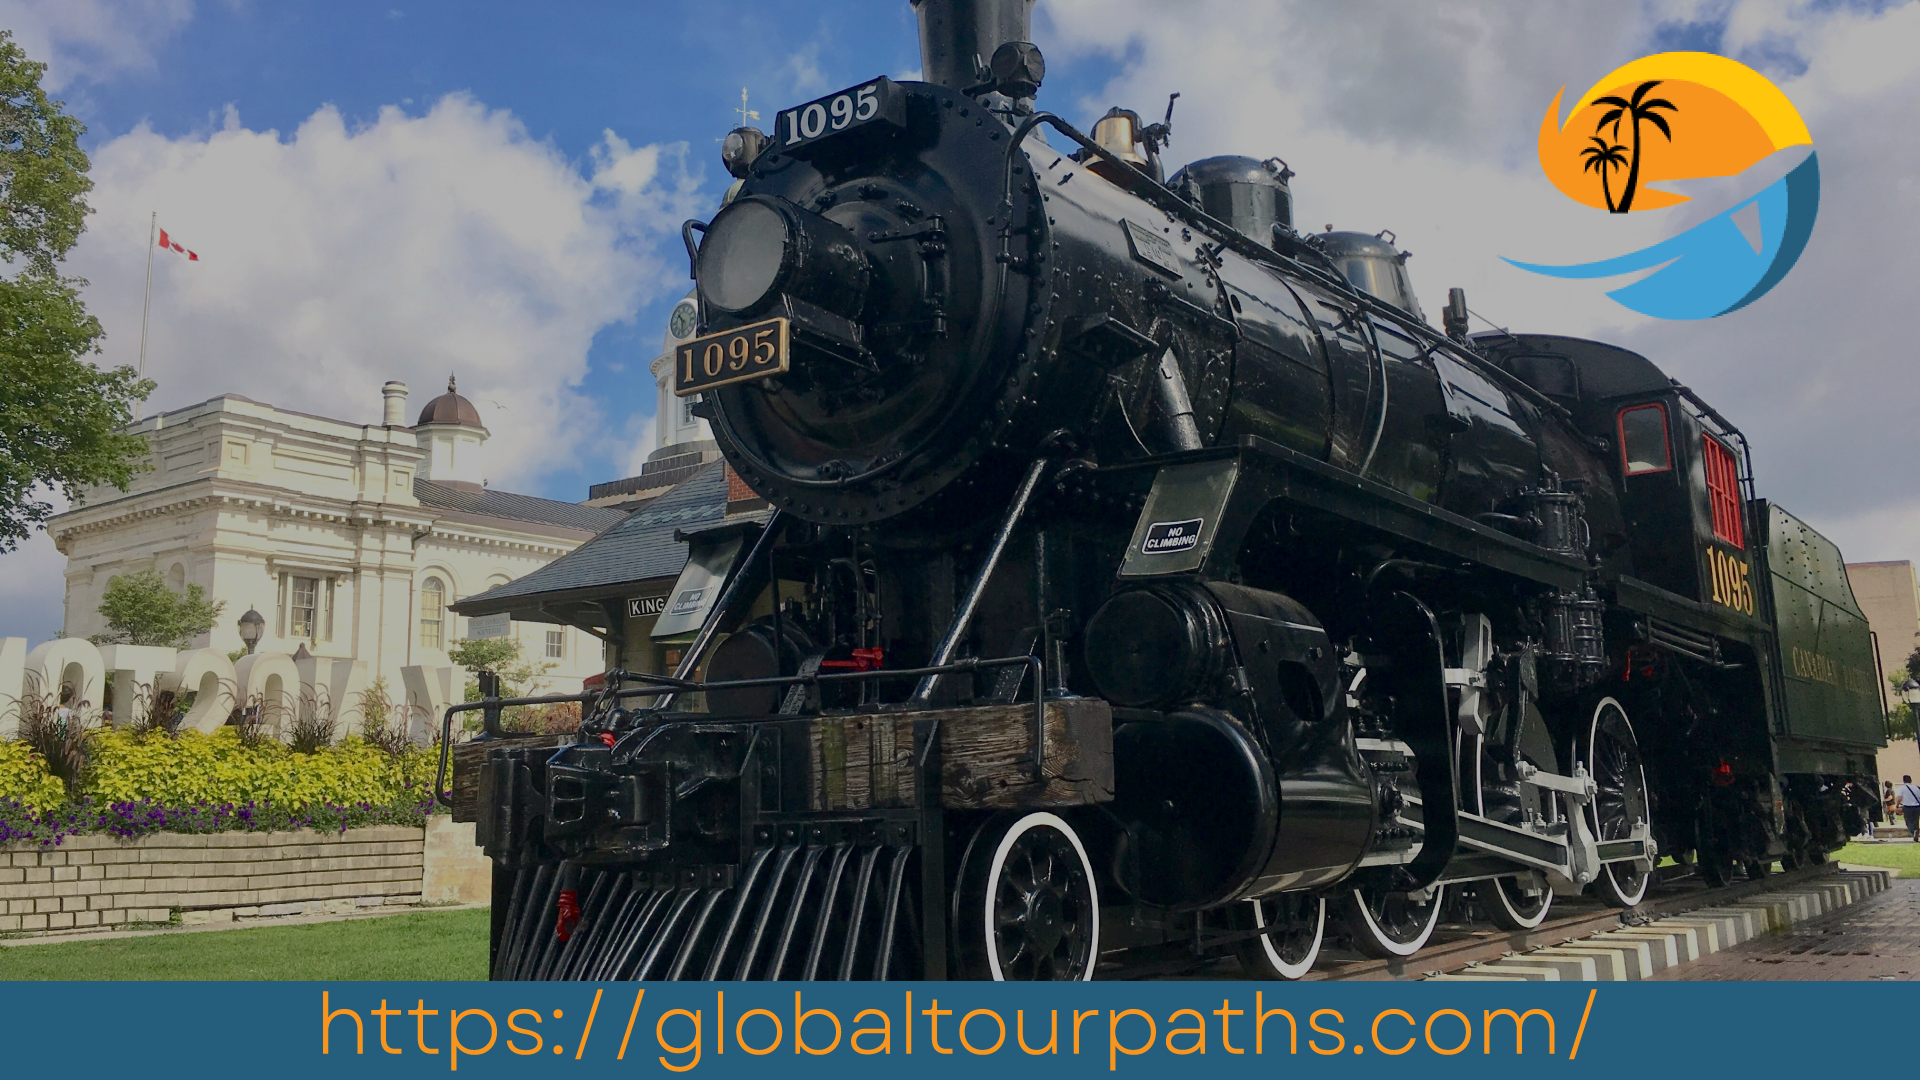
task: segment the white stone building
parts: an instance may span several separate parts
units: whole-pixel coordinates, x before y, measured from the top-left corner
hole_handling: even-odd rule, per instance
[[[523,656],[555,665],[546,686],[569,690],[604,667],[600,642],[583,631],[560,624],[517,623],[478,632],[446,605],[539,569],[625,517],[622,511],[513,494],[487,488],[483,454],[488,434],[477,412],[449,380],[448,393],[433,399],[407,427],[405,384],[386,383],[381,423],[363,424],[313,416],[229,395],[144,419],[131,429],[148,437],[153,470],[139,475],[126,493],[103,487],[48,526],[59,550],[67,556],[64,633],[83,638],[106,630],[97,608],[108,582],[117,574],[154,567],[176,591],[196,583],[226,606],[212,632],[191,644],[227,651],[242,649],[236,620],[252,607],[267,620],[259,651],[366,661],[368,677],[384,677],[398,699],[403,666],[448,664],[445,649],[456,639],[505,631],[521,641]]]

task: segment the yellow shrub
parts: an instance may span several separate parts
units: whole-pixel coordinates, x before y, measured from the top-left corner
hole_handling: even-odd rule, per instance
[[[90,742],[91,769],[82,793],[99,803],[147,800],[171,807],[202,803],[269,803],[282,807],[368,804],[386,807],[407,796],[427,798],[436,761],[430,751],[413,749],[397,759],[355,737],[312,754],[298,754],[273,741],[246,747],[232,728],[222,728],[211,734],[183,733],[177,738],[119,730],[99,732]]]
[[[16,800],[36,812],[51,809],[67,802],[63,783],[47,771],[44,760],[23,743],[6,740],[0,743],[0,800]]]

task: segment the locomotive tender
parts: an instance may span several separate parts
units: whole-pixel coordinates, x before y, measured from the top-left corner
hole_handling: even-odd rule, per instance
[[[700,630],[673,676],[617,671],[563,744],[506,737],[488,700],[489,734],[456,755],[476,784],[477,837],[494,860],[494,978],[1091,978],[1103,956],[1154,945],[1237,955],[1259,976],[1300,977],[1334,935],[1370,956],[1411,956],[1448,911],[1514,929],[1539,925],[1556,896],[1586,892],[1623,907],[1640,902],[1663,855],[1713,880],[1817,861],[1863,824],[1851,783],[1870,789],[1884,729],[1870,640],[1833,544],[1753,492],[1744,436],[1643,356],[1595,341],[1502,331],[1470,338],[1457,290],[1438,333],[1425,322],[1390,234],[1297,234],[1285,164],[1214,157],[1165,178],[1158,156],[1170,128],[1116,108],[1087,135],[1031,105],[1045,65],[1027,38],[1031,0],[917,0],[926,82],[870,81],[730,135],[723,154],[740,182],[712,222],[687,224],[703,332],[677,355],[677,391],[696,394],[728,462],[771,510],[698,533],[673,609]]]

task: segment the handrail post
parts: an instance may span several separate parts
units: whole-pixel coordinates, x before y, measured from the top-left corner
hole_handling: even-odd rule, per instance
[[[942,667],[950,663],[968,629],[994,572],[1010,541],[1045,470],[1047,459],[1039,458],[1030,465],[975,577],[960,608],[956,613],[929,666]],[[941,678],[937,673],[923,677],[910,698],[916,704],[926,704],[931,698]],[[1036,697],[1041,695],[1040,681],[1036,678]]]

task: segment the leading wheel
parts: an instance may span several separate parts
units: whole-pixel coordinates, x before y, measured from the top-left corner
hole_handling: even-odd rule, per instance
[[[1256,978],[1295,980],[1301,978],[1311,969],[1319,954],[1324,936],[1327,904],[1324,898],[1303,892],[1291,892],[1249,901],[1254,927],[1267,932],[1240,944],[1238,952],[1243,966]]]
[[[1617,700],[1607,696],[1598,702],[1587,730],[1576,750],[1576,760],[1585,767],[1598,788],[1587,809],[1589,826],[1599,842],[1628,839],[1637,825],[1650,822],[1647,786],[1638,743],[1624,710]],[[1630,908],[1644,899],[1651,877],[1650,871],[1639,869],[1633,862],[1604,863],[1595,882],[1596,893],[1607,905]]]
[[[1490,920],[1499,928],[1511,931],[1533,930],[1543,922],[1551,906],[1553,892],[1537,875],[1516,875],[1482,882],[1476,887]]]
[[[1426,945],[1439,921],[1444,899],[1444,886],[1435,886],[1421,893],[1396,892],[1379,885],[1359,885],[1342,894],[1342,918],[1352,935],[1356,949],[1365,955],[1379,959],[1393,959],[1413,955]]]
[[[999,981],[1090,981],[1098,958],[1099,906],[1093,871],[1080,838],[1069,823],[1053,813],[998,814],[979,827],[963,856],[952,916],[952,933],[956,942],[960,970],[966,977]]]

